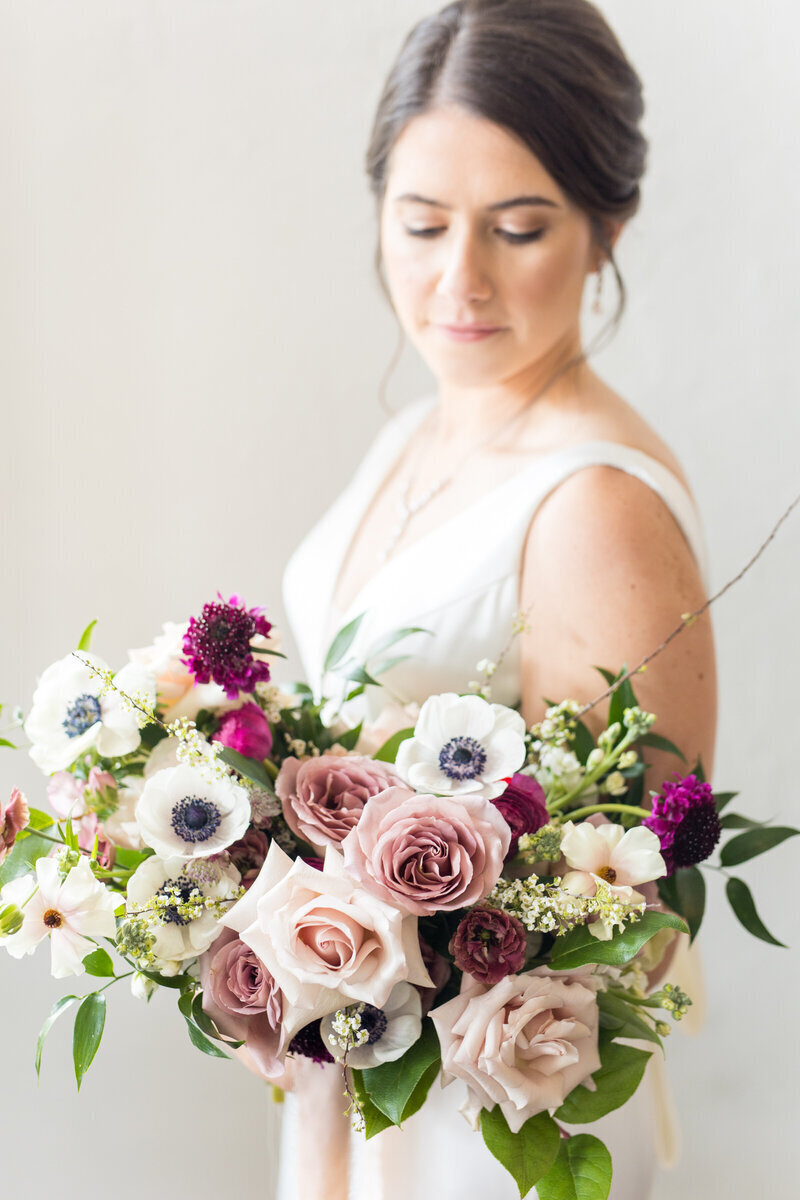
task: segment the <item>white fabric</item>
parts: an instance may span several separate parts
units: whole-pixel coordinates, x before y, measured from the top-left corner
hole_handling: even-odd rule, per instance
[[[422,626],[436,635],[412,634],[396,650],[414,656],[391,669],[383,678],[400,698],[421,703],[428,695],[446,690],[465,691],[480,658],[497,659],[508,639],[519,598],[519,576],[526,531],[539,505],[562,481],[587,465],[611,465],[639,478],[661,496],[682,528],[707,583],[707,558],[702,528],[693,502],[678,478],[658,461],[636,449],[612,442],[594,441],[571,446],[531,463],[411,545],[396,552],[366,583],[345,613],[334,611],[332,597],[341,564],[362,517],[414,429],[436,402],[436,395],[424,395],[410,404],[381,429],[345,490],[297,547],[285,569],[283,588],[285,607],[308,681],[317,694],[334,695],[332,678],[323,677],[323,661],[331,638],[344,623],[366,610],[351,652],[360,660],[383,634],[408,625]],[[388,1130],[370,1141],[352,1134],[349,1200],[402,1200],[431,1194],[442,1200],[484,1197],[488,1200],[511,1200],[519,1195],[510,1178],[457,1111],[463,1095],[458,1081],[441,1091],[436,1084],[426,1105],[399,1130]],[[585,1129],[607,1141],[615,1162],[611,1200],[647,1200],[656,1164],[657,1145],[663,1160],[675,1141],[663,1079],[649,1068],[646,1083],[627,1106]],[[279,1200],[328,1200],[341,1194],[341,1180],[325,1182],[322,1162],[316,1183],[309,1185],[306,1134],[298,1132],[298,1103],[287,1096]],[[521,699],[519,638],[492,678],[492,700],[516,707]],[[346,708],[347,720],[373,719],[386,699],[377,688],[369,687]]]

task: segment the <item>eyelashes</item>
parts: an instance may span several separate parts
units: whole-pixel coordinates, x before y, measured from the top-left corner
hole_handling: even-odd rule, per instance
[[[541,239],[547,231],[543,228],[526,233],[513,233],[509,231],[500,230],[496,231],[499,235],[512,244],[521,244],[533,242]],[[434,227],[415,229],[408,227],[404,227],[406,233],[411,236],[423,238],[431,238],[444,231],[445,227]]]

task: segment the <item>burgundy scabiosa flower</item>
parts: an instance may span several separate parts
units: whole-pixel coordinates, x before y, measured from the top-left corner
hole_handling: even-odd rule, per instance
[[[487,906],[473,908],[460,922],[450,943],[449,948],[457,967],[473,976],[485,985],[494,985],[506,976],[519,971],[524,964],[526,956],[526,930],[517,918],[501,910]]]
[[[204,604],[201,618],[190,618],[188,628],[183,640],[183,661],[198,683],[214,682],[223,687],[229,699],[235,699],[240,692],[254,692],[257,683],[271,679],[268,663],[254,659],[250,644],[252,638],[257,635],[267,636],[272,626],[261,614],[262,608],[247,609],[238,596],[234,595],[226,602],[218,591],[219,603]]]
[[[315,1062],[321,1064],[333,1062],[333,1057],[323,1042],[320,1030],[321,1020],[318,1019],[300,1029],[291,1040],[287,1053],[310,1058]]]
[[[654,798],[651,815],[641,823],[659,836],[661,853],[667,866],[667,875],[672,875],[677,869],[693,865],[707,859],[719,840],[721,828],[711,785],[698,779],[692,774],[682,778],[665,781],[659,794]]]
[[[492,801],[511,828],[512,837],[506,860],[515,857],[518,851],[518,840],[523,833],[534,833],[547,824],[549,819],[543,789],[536,779],[530,776],[515,772],[510,778],[506,790]]]

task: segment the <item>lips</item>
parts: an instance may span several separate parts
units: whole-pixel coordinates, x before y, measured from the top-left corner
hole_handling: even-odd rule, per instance
[[[471,341],[483,339],[502,331],[502,327],[472,324],[452,326],[440,324],[436,326],[444,335],[453,340],[462,341]]]

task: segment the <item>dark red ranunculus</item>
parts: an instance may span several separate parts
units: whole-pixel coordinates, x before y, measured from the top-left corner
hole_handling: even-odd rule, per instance
[[[525,928],[517,918],[501,910],[487,906],[473,908],[460,922],[449,946],[457,967],[487,985],[493,985],[506,976],[519,971],[525,962],[527,941]]]
[[[512,838],[506,858],[507,861],[517,855],[519,837],[525,833],[534,833],[548,822],[549,818],[546,806],[544,792],[540,784],[531,776],[515,772],[511,777],[506,790],[497,798],[493,802],[509,825],[512,833]]]

